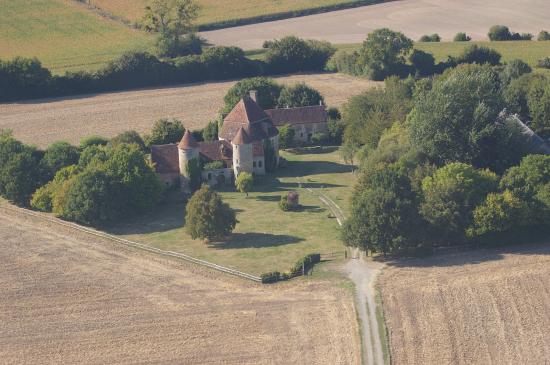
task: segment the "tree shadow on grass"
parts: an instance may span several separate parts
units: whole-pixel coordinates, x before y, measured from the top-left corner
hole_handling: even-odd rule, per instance
[[[550,240],[537,243],[529,243],[498,247],[494,248],[487,248],[475,249],[453,253],[437,254],[424,258],[395,259],[379,260],[384,262],[389,266],[404,268],[411,268],[416,267],[420,268],[441,267],[463,266],[464,265],[481,264],[485,262],[505,259],[505,255],[550,255]]]
[[[279,202],[281,199],[281,195],[262,195],[256,197],[256,200],[266,202]]]
[[[226,242],[213,242],[209,244],[212,248],[221,249],[255,248],[274,247],[298,243],[304,240],[298,237],[287,235],[282,235],[259,233],[233,233]]]

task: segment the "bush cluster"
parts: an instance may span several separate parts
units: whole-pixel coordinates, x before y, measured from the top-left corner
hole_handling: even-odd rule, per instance
[[[525,40],[529,41],[533,39],[533,34],[527,33],[512,33],[507,26],[501,25],[493,25],[488,32],[488,36],[491,41],[514,41]]]
[[[279,281],[284,281],[302,275],[305,267],[306,272],[313,267],[313,266],[321,261],[321,255],[316,253],[317,254],[310,254],[306,256],[298,261],[292,266],[288,272],[282,273],[277,271],[265,273],[261,275],[262,283],[266,284],[271,283],[275,283]]]
[[[268,51],[266,61],[257,61],[247,58],[242,49],[235,47],[209,47],[200,53],[171,59],[161,60],[151,54],[140,52],[127,53],[96,72],[68,72],[62,76],[55,76],[36,59],[15,58],[9,61],[0,61],[0,101],[6,101],[107,91],[183,83],[241,78],[267,74],[309,71],[323,71],[327,61],[334,52],[333,48],[328,42],[307,41],[294,37],[287,37],[274,42]]]
[[[441,41],[441,37],[437,34],[435,33],[431,35],[423,35],[419,40],[419,42],[439,42]]]

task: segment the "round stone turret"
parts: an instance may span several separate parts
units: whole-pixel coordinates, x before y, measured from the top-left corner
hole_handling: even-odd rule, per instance
[[[180,174],[180,178],[181,188],[184,190],[189,190],[189,176],[187,166],[189,162],[193,159],[199,159],[199,145],[194,139],[188,129],[186,131],[182,139],[178,145],[179,166]]]
[[[233,166],[235,177],[238,176],[240,172],[246,172],[253,173],[253,146],[252,141],[242,126],[241,126],[235,136],[231,142],[233,147]]]

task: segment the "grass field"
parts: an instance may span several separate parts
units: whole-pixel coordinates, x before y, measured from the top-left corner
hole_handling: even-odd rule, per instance
[[[290,164],[273,175],[262,178],[248,198],[242,193],[233,192],[233,188],[221,193],[223,198],[232,208],[237,210],[238,224],[229,242],[206,244],[200,240],[192,240],[184,231],[184,203],[173,203],[162,206],[153,213],[127,224],[122,224],[112,229],[112,233],[118,234],[135,241],[143,242],[162,249],[180,252],[256,275],[273,270],[286,271],[298,260],[309,253],[343,252],[344,248],[339,238],[338,224],[335,219],[329,216],[330,212],[317,197],[302,188],[297,179],[299,176],[312,190],[321,189],[335,195],[342,193],[342,199],[355,181],[350,167],[342,163],[337,151],[329,150],[325,153],[302,155],[284,154]],[[304,206],[301,212],[283,212],[278,208],[279,198],[289,190],[297,190],[300,194],[300,203]]]
[[[131,29],[114,21],[110,21],[91,12],[82,5],[70,0],[27,0],[23,1],[5,0],[0,0],[0,59],[12,58],[16,56],[37,57],[49,68],[55,73],[61,73],[65,71],[94,70],[103,66],[109,61],[119,57],[124,52],[130,50],[146,50],[151,48],[152,38],[144,33]]]
[[[279,364],[360,364],[360,344],[352,294],[344,279],[320,269],[318,275],[272,286],[262,286],[180,261],[176,261],[122,247],[105,240],[4,209],[0,201],[0,293],[0,354],[3,364],[90,364],[149,363],[258,365]]]
[[[274,14],[282,12],[295,11],[306,9],[345,3],[353,3],[353,0],[250,0],[196,0],[197,4],[201,7],[197,22],[199,25],[216,22],[245,18]],[[146,0],[90,0],[91,4],[109,13],[132,22],[139,22],[143,16],[145,7],[149,1]]]
[[[385,317],[390,339],[393,364],[545,364],[550,357],[550,280],[550,245],[545,245],[480,251],[401,262],[386,268],[381,278],[381,286]]]

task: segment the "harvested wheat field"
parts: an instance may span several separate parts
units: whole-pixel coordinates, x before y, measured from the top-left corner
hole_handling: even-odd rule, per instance
[[[325,281],[294,281],[285,285],[263,286],[183,263],[117,246],[113,243],[55,226],[35,218],[12,213],[0,207],[0,324],[0,356],[2,364],[66,364],[163,363],[198,364],[360,364],[358,331],[351,292]]]
[[[48,99],[6,104],[0,104],[0,129],[7,128],[12,129],[16,138],[43,147],[55,141],[64,140],[77,144],[81,138],[91,135],[100,135],[111,137],[130,129],[134,129],[141,133],[148,133],[155,120],[162,118],[176,118],[181,119],[185,127],[192,129],[200,129],[216,117],[219,109],[223,104],[223,97],[235,81],[184,86],[80,96],[76,97]],[[281,83],[290,84],[304,82],[322,92],[329,106],[340,106],[350,97],[379,84],[374,82],[339,74],[312,74],[288,76],[276,78]]]
[[[448,257],[437,257],[426,260],[406,262],[407,267],[391,267],[385,270],[381,278],[381,284],[385,315],[390,339],[393,362],[397,364],[546,364],[550,358],[550,245],[534,247],[524,247],[506,251],[487,251],[460,254]]]

